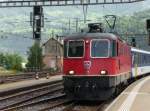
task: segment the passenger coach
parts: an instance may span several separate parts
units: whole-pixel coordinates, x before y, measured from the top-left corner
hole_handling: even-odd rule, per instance
[[[150,52],[142,50],[136,48],[132,48],[131,50],[132,54],[132,73],[131,73],[133,78],[141,76],[145,76],[143,75],[150,73]]]

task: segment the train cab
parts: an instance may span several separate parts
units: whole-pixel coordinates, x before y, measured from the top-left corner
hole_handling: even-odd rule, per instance
[[[64,72],[63,80],[64,78],[64,86],[66,94],[70,97],[78,100],[102,100],[106,99],[111,96],[114,92],[114,88],[122,82],[126,80],[130,77],[131,67],[130,47],[125,43],[119,39],[116,35],[108,33],[81,33],[83,34],[78,34],[72,35],[68,37],[64,40],[64,63],[63,68]]]

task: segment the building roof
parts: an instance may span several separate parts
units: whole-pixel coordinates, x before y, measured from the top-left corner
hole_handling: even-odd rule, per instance
[[[63,44],[59,41],[54,38],[51,38],[49,39],[44,43],[43,44],[42,46],[45,46],[48,42],[53,40],[57,42],[59,44],[61,44],[59,45],[63,47]]]

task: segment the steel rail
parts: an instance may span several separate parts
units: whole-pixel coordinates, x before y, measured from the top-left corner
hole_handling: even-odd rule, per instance
[[[62,85],[62,81],[58,81],[58,83],[53,83],[49,85],[45,85],[40,87],[41,88],[37,87],[39,88],[34,88],[30,90],[25,91],[27,90],[19,92],[14,94],[2,97],[0,97],[0,102],[5,100],[8,99],[13,99],[14,97],[21,96],[27,94],[33,93],[36,92],[47,89],[48,88],[53,87],[57,87],[58,85]]]
[[[35,72],[33,73],[26,73],[14,75],[4,75],[0,76],[0,84],[4,83],[8,83],[20,81],[24,80],[31,79],[35,78],[36,75]],[[44,72],[45,73],[40,72],[39,74],[39,78],[46,77],[46,73]]]
[[[53,94],[51,97],[41,100],[29,103],[21,105],[16,106],[9,108],[3,110],[3,111],[7,111],[18,110],[23,108],[32,106],[33,107],[35,105],[41,104],[42,102],[42,104],[46,102],[58,99],[62,98],[66,96],[65,94],[59,94],[54,96]]]
[[[8,104],[7,104],[4,106],[0,108],[0,110],[9,109],[7,108],[13,107],[17,105],[21,104],[34,99],[38,98],[51,93],[55,93],[57,91],[62,91],[63,87],[61,86],[60,85],[59,83],[56,87],[56,85],[51,86],[51,88],[49,88],[46,90],[44,92],[42,88],[40,89],[30,91],[30,92],[20,94],[13,96],[15,97],[12,96],[8,97],[8,100],[7,97],[0,100],[4,100],[0,102],[11,100],[9,99],[17,98],[17,97],[21,98],[22,95],[23,97],[22,96],[23,100],[17,101],[17,100],[12,103]],[[26,95],[29,96],[29,94],[33,96],[25,98]],[[35,93],[35,96],[33,92],[38,92],[36,93],[38,94]],[[41,89],[41,93],[40,92]],[[50,89],[52,90],[49,90]]]
[[[38,111],[43,111],[50,110],[63,105],[70,104],[74,101],[71,100],[65,100],[61,102],[57,102],[56,104],[52,105],[49,106],[43,109],[42,109]]]

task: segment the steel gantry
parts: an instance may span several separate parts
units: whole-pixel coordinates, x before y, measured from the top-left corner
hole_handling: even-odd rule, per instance
[[[0,8],[13,7],[26,7],[41,6],[62,6],[77,5],[93,5],[108,4],[116,4],[131,3],[143,1],[145,0],[3,0],[1,1],[0,2]]]

